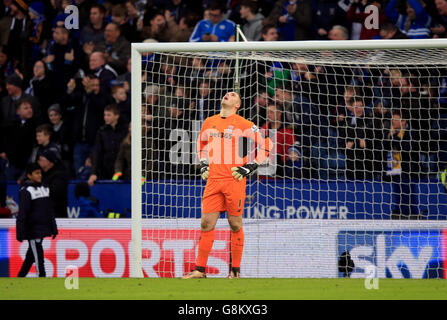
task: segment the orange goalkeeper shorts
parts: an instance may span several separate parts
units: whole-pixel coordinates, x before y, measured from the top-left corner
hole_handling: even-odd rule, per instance
[[[202,213],[224,212],[225,211],[230,215],[235,216],[239,216],[243,214],[245,198],[246,196],[246,178],[239,182],[235,179],[228,180],[214,179],[208,179],[204,192],[202,202]]]

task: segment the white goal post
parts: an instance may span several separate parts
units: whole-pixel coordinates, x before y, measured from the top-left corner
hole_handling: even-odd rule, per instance
[[[132,180],[131,188],[132,206],[131,250],[130,265],[130,277],[143,277],[142,255],[143,249],[142,245],[143,237],[142,229],[143,219],[143,207],[142,176],[144,176],[142,166],[142,107],[143,103],[142,76],[144,71],[142,67],[142,53],[187,53],[193,56],[196,53],[222,54],[245,53],[239,58],[250,59],[250,53],[274,52],[278,53],[283,52],[284,60],[295,60],[306,63],[314,62],[321,63],[349,65],[366,64],[388,64],[397,65],[401,63],[407,65],[430,65],[441,61],[444,66],[447,61],[447,39],[425,39],[423,40],[368,40],[334,41],[270,42],[231,42],[209,43],[132,43],[131,48],[131,99],[132,111],[131,126],[132,146],[131,150]],[[317,52],[333,52],[337,54],[341,52],[332,62],[323,57],[321,61]],[[378,53],[371,56],[364,56],[361,52],[371,52]],[[393,62],[394,50],[399,51],[399,55]],[[408,55],[406,61],[402,60],[405,56],[406,51]],[[431,55],[430,50],[432,50],[436,56]],[[199,229],[199,220],[197,220],[197,229]],[[260,54],[253,58],[260,59]]]

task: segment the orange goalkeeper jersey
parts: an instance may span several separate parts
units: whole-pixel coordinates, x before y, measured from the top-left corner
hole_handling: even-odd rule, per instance
[[[197,145],[199,158],[201,160],[206,159],[209,164],[209,179],[233,179],[231,168],[237,166],[241,166],[254,160],[260,165],[267,158],[273,146],[270,138],[265,138],[257,126],[253,123],[236,114],[224,118],[217,114],[206,119],[203,124],[200,133]]]

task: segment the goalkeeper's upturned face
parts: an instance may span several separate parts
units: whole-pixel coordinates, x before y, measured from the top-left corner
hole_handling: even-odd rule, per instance
[[[241,100],[240,95],[236,92],[228,92],[223,98],[221,103],[223,108],[234,108],[238,109],[239,108],[241,104]]]

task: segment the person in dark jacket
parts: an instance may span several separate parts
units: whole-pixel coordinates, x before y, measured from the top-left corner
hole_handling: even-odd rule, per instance
[[[18,241],[28,240],[29,245],[24,262],[18,274],[18,277],[25,277],[28,273],[34,262],[39,277],[46,277],[43,248],[42,243],[44,238],[50,236],[54,239],[57,235],[58,231],[52,204],[50,198],[50,189],[42,183],[42,171],[38,164],[33,163],[28,166],[26,171],[27,179],[21,187],[19,195],[19,211],[16,222],[16,237]]]
[[[57,154],[51,150],[45,150],[39,157],[37,161],[43,172],[43,183],[49,187],[50,191],[50,195],[53,205],[55,216],[59,218],[67,218],[68,192],[68,188],[69,176],[66,169]]]
[[[70,79],[69,90],[69,94],[68,98],[75,107],[71,113],[72,123],[73,166],[76,173],[83,166],[88,155],[92,153],[95,140],[96,134],[99,129],[104,123],[104,108],[108,105],[111,100],[108,96],[100,91],[100,82],[99,78],[93,75],[87,75],[82,81],[82,85],[77,85],[74,79]]]
[[[0,157],[8,162],[6,173],[8,180],[17,180],[25,169],[29,158],[31,154],[35,140],[36,122],[31,104],[27,100],[23,100],[18,106],[16,110],[16,118],[12,121],[0,126]]]
[[[128,132],[128,126],[120,120],[120,116],[118,106],[115,104],[110,104],[104,110],[104,117],[105,125],[100,128],[97,133],[93,154],[92,173],[87,183],[92,187],[97,179],[112,179],[115,172],[114,169],[114,165],[118,155],[121,144]]]
[[[287,0],[283,0],[279,1],[276,1],[275,6],[267,19],[268,23],[279,25],[280,39],[283,40],[291,41],[300,40],[306,40],[310,38],[309,32],[312,25],[312,1],[308,0],[291,1]]]
[[[78,205],[80,209],[78,218],[104,218],[104,215],[100,211],[98,206],[99,204],[99,200],[91,195],[89,185],[85,182],[80,182],[75,185],[74,195],[77,201],[77,205]]]
[[[49,44],[47,50],[47,56],[42,60],[47,64],[47,68],[52,71],[53,102],[60,103],[64,103],[64,93],[67,89],[67,84],[71,78],[75,75],[81,65],[82,57],[82,51],[76,38],[70,36],[69,30],[68,30],[63,27],[59,26],[53,29],[53,39]]]
[[[420,169],[418,153],[418,149],[416,144],[417,138],[416,132],[412,129],[409,120],[409,114],[407,110],[394,109],[392,113],[392,117],[390,127],[385,133],[383,143],[383,149],[388,152],[386,167],[386,176],[392,182],[393,204],[391,219],[418,219],[418,207],[412,202],[413,194],[413,185],[416,181],[420,173]]]

